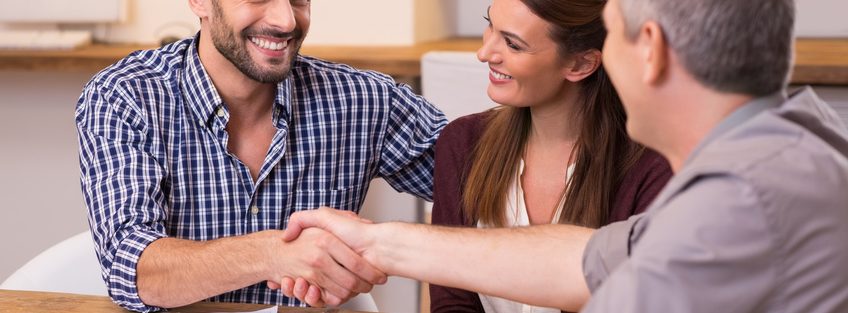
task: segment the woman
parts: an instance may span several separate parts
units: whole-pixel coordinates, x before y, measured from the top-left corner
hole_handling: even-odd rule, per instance
[[[601,65],[601,51],[606,33],[601,18],[604,0],[494,0],[485,18],[489,23],[477,58],[490,65],[489,96],[503,107],[457,119],[444,129],[436,146],[433,224],[479,227],[510,227],[552,223],[566,223],[596,228],[644,211],[672,174],[666,160],[630,140],[625,131],[625,113],[618,97]],[[560,312],[556,309],[540,308],[467,291],[431,285],[431,312]]]

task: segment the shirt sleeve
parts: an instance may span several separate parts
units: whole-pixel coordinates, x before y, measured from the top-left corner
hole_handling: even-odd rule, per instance
[[[765,310],[767,304],[762,302],[775,283],[775,272],[769,265],[773,258],[770,254],[775,243],[770,234],[767,221],[755,190],[746,182],[730,176],[716,175],[698,179],[692,183],[642,223],[631,236],[639,236],[634,241],[630,257],[615,269],[611,276],[596,289],[584,312],[740,312],[755,312]],[[640,235],[636,234],[643,225],[645,231]],[[615,241],[626,241],[625,237]]]
[[[81,185],[103,278],[110,296],[115,303],[129,310],[144,312],[157,311],[162,309],[145,305],[138,296],[136,270],[140,255],[149,244],[158,239],[166,236],[163,224],[165,217],[165,195],[162,190],[164,173],[163,165],[149,152],[151,148],[146,139],[145,127],[137,106],[117,87],[100,88],[93,82],[88,84],[79,100],[75,114],[79,138]]]
[[[434,187],[432,223],[437,225],[458,226],[471,226],[464,217],[461,201],[463,178],[467,176],[466,162],[474,146],[462,141],[466,136],[462,123],[466,121],[461,117],[460,119],[450,123],[443,131],[436,144],[435,157]],[[484,312],[480,299],[477,293],[461,289],[445,287],[439,285],[429,284],[431,313],[452,312]]]
[[[584,251],[583,260],[583,271],[588,288],[593,291],[598,289],[601,285],[611,274],[615,269],[629,258],[629,239],[632,230],[639,221],[644,217],[644,213],[642,214],[633,216],[626,220],[607,225],[597,230],[590,239]]]
[[[447,123],[445,116],[439,109],[411,91],[408,86],[400,85],[393,88],[386,135],[382,147],[379,173],[397,191],[410,193],[431,202],[432,200],[434,157],[434,146],[440,132]]]

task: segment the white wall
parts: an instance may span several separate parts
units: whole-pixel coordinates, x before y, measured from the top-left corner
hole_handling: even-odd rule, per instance
[[[0,119],[0,199],[4,199],[0,207],[0,260],[0,282],[33,256],[54,243],[87,229],[87,220],[79,185],[79,174],[76,133],[73,118],[74,108],[83,85],[94,73],[41,73],[0,71]]]
[[[848,19],[845,18],[845,13],[848,12],[848,1],[842,0],[797,0],[796,35],[803,37],[848,37]]]
[[[457,0],[457,8],[459,17],[457,21],[457,35],[465,37],[481,36],[487,24],[483,18],[486,14],[487,8],[490,4],[492,0]]]

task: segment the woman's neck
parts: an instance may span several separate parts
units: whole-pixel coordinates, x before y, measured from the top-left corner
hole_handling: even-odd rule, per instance
[[[577,112],[579,106],[577,97],[574,96],[570,97],[566,97],[561,101],[545,105],[534,106],[530,108],[531,122],[530,132],[528,138],[528,144],[555,145],[559,144],[576,142],[581,130],[581,122]]]

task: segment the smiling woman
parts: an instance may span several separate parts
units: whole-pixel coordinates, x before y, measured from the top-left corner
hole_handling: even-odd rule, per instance
[[[437,142],[433,218],[435,224],[458,225],[484,228],[559,223],[598,227],[643,211],[671,176],[670,168],[662,157],[629,140],[625,128],[625,114],[621,103],[601,64],[601,50],[606,34],[601,19],[604,0],[494,0],[484,18],[488,23],[477,57],[490,66],[488,96],[503,107],[461,118],[448,125]],[[559,312],[559,310],[535,307],[495,297],[431,285],[431,311],[436,312],[454,312],[458,310],[494,312]]]

